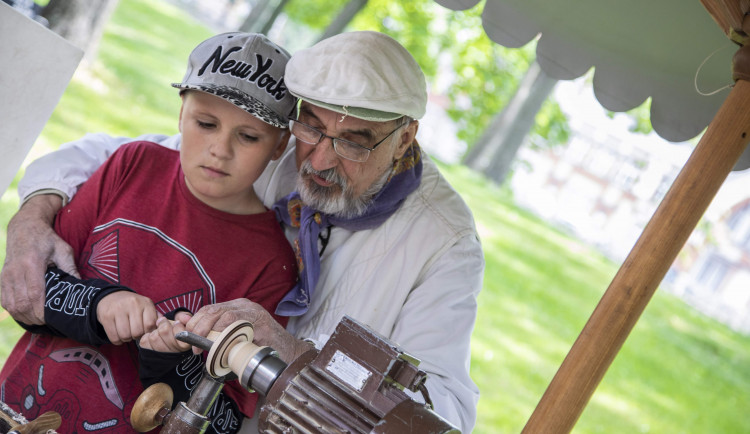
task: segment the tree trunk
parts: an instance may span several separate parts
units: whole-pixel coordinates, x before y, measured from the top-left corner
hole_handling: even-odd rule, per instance
[[[257,23],[258,23],[262,16],[264,12],[270,4],[270,0],[258,0],[252,7],[250,12],[244,22],[240,25],[239,31],[244,32],[254,32],[254,29],[258,27]]]
[[[474,169],[482,172],[489,177],[499,183],[504,181],[509,171],[516,154],[534,124],[536,115],[558,81],[545,75],[536,61],[530,65],[519,85],[515,94],[505,107],[493,120],[477,142],[464,158],[464,163]]]
[[[281,0],[278,4],[273,11],[271,15],[265,23],[263,27],[260,32],[261,33],[267,35],[276,20],[278,16],[282,11],[288,2],[290,0]]]
[[[42,15],[48,20],[50,29],[84,51],[84,61],[91,62],[96,56],[99,41],[103,33],[104,26],[109,19],[117,4],[117,0],[50,0],[42,11]]]
[[[337,34],[341,33],[358,12],[366,6],[368,0],[350,0],[344,7],[339,14],[324,32],[318,40],[319,41],[326,39]]]

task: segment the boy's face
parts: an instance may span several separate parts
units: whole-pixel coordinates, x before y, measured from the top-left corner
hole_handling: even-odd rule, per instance
[[[214,208],[230,213],[243,214],[258,212],[258,206],[262,211],[262,204],[251,187],[270,161],[281,157],[289,138],[289,132],[267,124],[222,98],[199,91],[184,92],[179,125],[182,136],[180,159],[188,188],[201,201]]]

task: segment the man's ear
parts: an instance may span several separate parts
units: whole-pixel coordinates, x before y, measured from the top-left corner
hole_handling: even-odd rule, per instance
[[[277,148],[272,157],[271,160],[276,160],[282,156],[287,146],[291,136],[290,130],[286,129],[280,136],[279,141]]]
[[[412,120],[409,125],[405,126],[399,136],[400,141],[396,149],[395,156],[396,159],[400,159],[411,145],[414,141],[418,130],[419,124],[418,120]]]

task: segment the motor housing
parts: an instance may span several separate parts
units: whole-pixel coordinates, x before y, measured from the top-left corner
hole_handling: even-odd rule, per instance
[[[423,385],[427,375],[417,368],[419,361],[367,327],[347,316],[338,325],[334,333],[320,351],[314,350],[309,351],[290,364],[273,383],[260,410],[259,431],[269,433],[386,433],[459,433],[457,429],[430,409],[428,405],[415,402],[404,390],[423,391],[426,402],[430,400]]]

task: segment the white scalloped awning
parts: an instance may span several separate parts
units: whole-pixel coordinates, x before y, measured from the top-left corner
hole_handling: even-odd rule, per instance
[[[703,93],[709,93],[731,84],[731,60],[738,46],[730,41],[698,0],[486,0],[482,16],[484,29],[491,40],[510,48],[521,47],[540,35],[537,47],[537,61],[550,77],[567,80],[577,78],[594,67],[594,92],[601,105],[611,111],[625,111],[636,107],[652,96],[651,122],[656,133],[665,139],[674,142],[686,141],[700,134],[713,118],[729,92],[727,88],[710,96],[701,95],[696,88],[696,73],[698,89]],[[476,6],[480,0],[435,0],[438,4],[453,10],[463,10]],[[735,169],[750,167],[750,156],[747,151]]]

